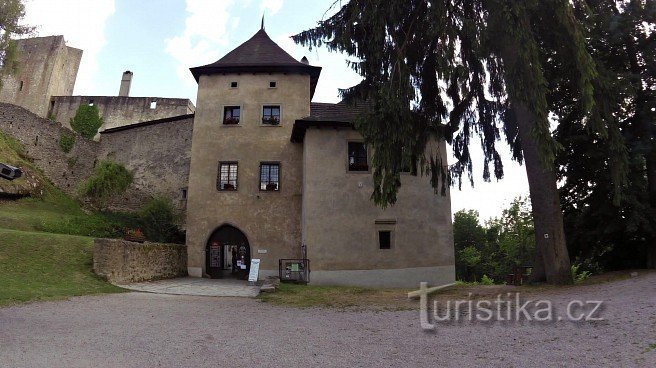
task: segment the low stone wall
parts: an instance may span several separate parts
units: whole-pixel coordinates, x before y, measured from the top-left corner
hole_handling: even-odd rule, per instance
[[[149,243],[138,243],[117,239],[95,239],[93,258],[93,267],[95,273],[114,283],[125,283],[187,276],[187,246],[176,244]]]

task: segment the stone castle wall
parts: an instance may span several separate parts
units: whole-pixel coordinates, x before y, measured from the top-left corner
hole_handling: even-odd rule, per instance
[[[81,50],[66,46],[63,36],[50,36],[16,40],[18,52],[17,59],[19,67],[18,71],[12,75],[7,75],[3,77],[0,93],[0,101],[21,106],[42,117],[47,117],[51,96],[64,95],[72,95],[83,51]]]
[[[66,127],[70,127],[70,120],[74,117],[79,105],[93,103],[99,110],[104,122],[100,130],[113,128],[132,124],[194,113],[195,107],[191,101],[187,99],[152,97],[131,97],[109,96],[78,96],[62,95],[52,97],[49,115]]]
[[[131,242],[119,239],[95,239],[93,258],[93,268],[95,273],[111,282],[118,284],[178,277],[187,275],[187,255],[186,246],[177,244],[149,243],[151,242],[139,243]]]
[[[87,179],[93,171],[100,143],[85,139],[77,133],[75,145],[69,153],[64,153],[58,144],[62,134],[73,134],[70,130],[63,128],[60,124],[44,119],[25,109],[11,104],[0,103],[0,129],[12,136],[22,143],[28,156],[34,161],[35,165],[43,171],[50,181],[69,195],[74,195],[81,182]]]
[[[99,159],[109,159],[113,161],[123,163],[134,175],[134,181],[126,193],[114,199],[110,204],[113,208],[135,210],[152,196],[162,196],[171,199],[173,204],[180,210],[184,210],[186,206],[186,189],[188,184],[191,149],[191,143],[194,119],[193,115],[184,115],[180,117],[155,121],[147,125],[132,127],[127,129],[110,131],[101,134],[100,144]]]
[[[188,115],[173,121],[166,121],[115,132],[103,134],[100,142],[89,140],[77,134],[75,144],[69,153],[64,153],[59,145],[61,134],[74,134],[59,124],[40,117],[18,106],[0,103],[0,129],[17,139],[24,145],[26,153],[54,184],[68,194],[75,196],[81,183],[93,173],[95,166],[100,160],[109,159],[122,164],[134,173],[134,180],[127,192],[112,199],[108,204],[111,210],[136,210],[154,196],[163,196],[171,199],[174,205],[184,211],[186,204],[182,189],[187,187],[189,169],[193,123],[193,115]]]

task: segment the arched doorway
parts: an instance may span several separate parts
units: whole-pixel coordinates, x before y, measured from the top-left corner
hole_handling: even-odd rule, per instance
[[[244,233],[236,227],[229,225],[222,225],[213,232],[208,241],[206,249],[206,272],[212,278],[219,278],[230,277],[242,279],[247,279],[249,271],[251,256],[249,243]]]

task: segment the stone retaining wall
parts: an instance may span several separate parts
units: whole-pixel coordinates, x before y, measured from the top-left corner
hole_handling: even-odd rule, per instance
[[[95,273],[114,283],[125,283],[187,276],[187,253],[186,246],[177,244],[149,243],[151,242],[138,243],[117,239],[95,239],[93,258],[93,267]]]

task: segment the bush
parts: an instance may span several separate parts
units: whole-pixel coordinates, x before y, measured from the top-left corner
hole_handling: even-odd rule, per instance
[[[486,275],[484,274],[481,279],[480,284],[483,285],[494,285],[494,280]]]
[[[156,197],[144,205],[138,213],[139,221],[141,225],[141,229],[148,240],[156,242],[163,242],[184,243],[184,234],[179,228],[177,224],[181,216],[168,199],[161,197]]]
[[[581,270],[581,264],[572,264],[571,267],[571,272],[574,284],[575,283],[579,283],[591,276],[591,272],[583,270]]]
[[[76,165],[78,158],[76,157],[71,157],[67,159],[67,164],[70,169],[71,169]]]
[[[71,134],[62,134],[59,141],[59,145],[63,152],[68,153],[70,152],[74,145],[76,140],[75,136]]]
[[[92,176],[83,183],[80,188],[80,194],[89,198],[101,208],[105,206],[106,202],[111,196],[125,192],[133,180],[133,176],[123,165],[109,161],[102,161],[96,168]]]
[[[100,116],[98,107],[94,105],[83,104],[78,107],[74,118],[70,120],[71,128],[86,138],[91,139],[97,134],[98,130],[103,124],[103,120]]]

